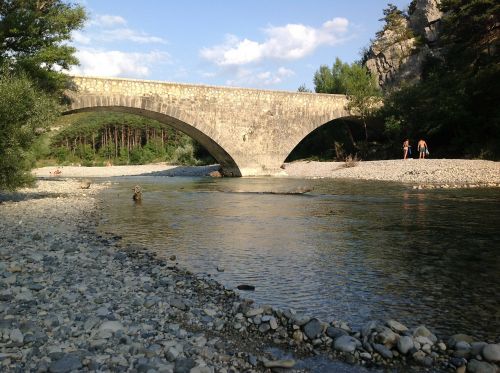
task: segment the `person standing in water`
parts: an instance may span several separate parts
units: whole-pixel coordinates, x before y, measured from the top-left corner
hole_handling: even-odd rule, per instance
[[[428,147],[426,141],[422,139],[420,139],[418,143],[419,158],[421,159],[425,159],[425,156],[430,153],[428,153]]]

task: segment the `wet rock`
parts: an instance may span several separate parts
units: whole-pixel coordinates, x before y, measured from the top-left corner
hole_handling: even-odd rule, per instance
[[[245,316],[250,318],[255,316],[260,315],[264,312],[263,308],[255,308],[248,310],[245,314]]]
[[[491,362],[500,362],[500,344],[488,344],[482,348],[482,355],[485,359],[486,361]]]
[[[483,348],[488,344],[485,342],[475,342],[471,343],[471,355],[474,356],[481,355]]]
[[[342,329],[330,326],[326,329],[326,333],[330,338],[335,339],[340,337],[344,335],[348,335],[348,332]]]
[[[292,338],[297,342],[302,342],[304,338],[303,333],[299,330],[295,330],[293,333]]]
[[[377,329],[378,323],[377,321],[369,321],[362,327],[361,331],[361,335],[362,337],[366,337],[370,336],[371,333]]]
[[[255,286],[246,284],[241,284],[237,286],[237,289],[245,291],[253,291],[255,290]]]
[[[395,332],[400,334],[408,331],[408,328],[404,325],[400,323],[397,321],[391,319],[386,322],[386,325]]]
[[[414,343],[412,338],[408,336],[404,336],[400,337],[397,343],[397,347],[399,352],[405,355],[414,347]]]
[[[415,337],[427,337],[432,343],[436,343],[437,341],[437,337],[425,327],[426,326],[421,325],[414,330],[413,335]]]
[[[391,329],[384,327],[377,329],[380,331],[379,332],[376,337],[376,341],[384,345],[389,348],[391,348],[396,345],[397,342],[399,338],[399,334],[394,333]]]
[[[448,341],[448,346],[453,349],[454,349],[457,342],[464,341],[470,344],[470,343],[474,342],[474,338],[471,336],[464,334],[455,334],[450,337]]]
[[[497,373],[497,369],[496,365],[486,362],[473,359],[467,365],[467,372],[474,373]]]
[[[393,358],[393,354],[390,349],[389,349],[385,346],[381,344],[376,344],[376,342],[373,346],[374,350],[380,354],[383,358],[387,359],[391,359]]]
[[[306,336],[310,339],[314,339],[320,336],[323,330],[323,326],[319,320],[314,318],[310,321],[304,326],[304,332]]]
[[[355,351],[357,347],[361,347],[361,342],[355,338],[347,335],[338,338],[334,341],[334,345],[333,346],[335,350],[341,351],[347,353],[351,353]]]

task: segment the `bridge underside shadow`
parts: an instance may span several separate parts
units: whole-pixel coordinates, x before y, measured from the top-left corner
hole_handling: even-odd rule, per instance
[[[222,169],[222,173],[226,176],[231,176],[238,177],[242,176],[240,169],[234,160],[228,152],[216,142],[208,136],[194,127],[180,120],[164,114],[148,110],[129,107],[117,106],[97,106],[99,107],[84,108],[65,111],[64,115],[74,114],[81,112],[119,112],[137,115],[153,119],[169,126],[184,133],[196,141],[204,147],[220,165]]]

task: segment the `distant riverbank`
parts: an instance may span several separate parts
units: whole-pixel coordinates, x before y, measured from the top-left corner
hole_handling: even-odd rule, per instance
[[[278,176],[283,177],[308,178],[319,178],[375,180],[399,182],[412,184],[417,188],[450,187],[500,187],[500,162],[479,160],[441,159],[410,160],[363,161],[347,163],[343,162],[330,162],[300,161],[284,164],[284,168]],[[218,169],[218,165],[202,166],[178,166],[161,163],[157,164],[125,166],[89,167],[66,166],[62,167],[47,167],[36,169],[32,172],[38,177],[51,177],[56,170],[61,171],[56,176],[65,177],[76,177],[80,178],[91,177],[142,176],[207,176]]]

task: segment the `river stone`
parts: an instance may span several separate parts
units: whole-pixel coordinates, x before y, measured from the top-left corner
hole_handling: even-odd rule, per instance
[[[413,335],[414,337],[418,337],[422,336],[423,337],[427,337],[433,344],[437,342],[437,337],[431,332],[423,325],[421,325],[414,330]]]
[[[494,365],[490,363],[473,359],[467,365],[467,372],[474,373],[496,373],[498,368]]]
[[[307,324],[311,319],[309,316],[303,315],[297,315],[293,317],[293,323],[298,326],[303,326]]]
[[[99,328],[99,331],[109,331],[113,333],[115,333],[119,331],[120,330],[124,330],[124,328],[122,324],[118,321],[104,321]]]
[[[271,328],[269,324],[268,323],[264,323],[259,326],[259,331],[262,333],[264,333],[270,330]]]
[[[400,323],[397,321],[391,319],[386,322],[386,325],[390,328],[395,332],[399,333],[403,333],[408,331],[408,328],[404,325]]]
[[[10,331],[10,339],[14,344],[18,345],[22,345],[24,341],[24,337],[22,333],[19,329],[18,330],[17,328]]]
[[[175,373],[189,373],[191,369],[195,367],[196,364],[194,360],[189,358],[184,358],[182,359],[178,359],[175,361],[174,372]]]
[[[82,368],[81,358],[77,354],[73,353],[69,353],[64,355],[58,360],[51,363],[49,367],[49,371],[53,373],[65,373]]]
[[[169,300],[169,304],[173,307],[178,309],[182,311],[187,311],[188,309],[188,307],[183,300],[179,297],[173,297]]]
[[[340,337],[344,335],[348,335],[348,332],[342,329],[330,326],[326,329],[326,333],[330,338],[335,339]]]
[[[483,342],[475,342],[471,343],[471,354],[474,356],[481,355],[483,348],[489,343]]]
[[[303,333],[299,330],[295,330],[293,333],[292,338],[297,342],[302,342],[303,340]]]
[[[450,337],[448,341],[448,346],[453,349],[454,348],[455,348],[456,343],[460,341],[464,341],[470,344],[470,343],[474,342],[474,338],[471,336],[464,334],[455,334]]]
[[[272,330],[276,330],[278,328],[278,324],[276,319],[273,317],[271,317],[270,321],[269,319],[269,324]]]
[[[404,354],[405,355],[414,347],[414,343],[412,337],[408,336],[403,336],[401,337],[400,337],[397,343],[397,347],[400,353]]]
[[[393,357],[393,353],[385,346],[384,345],[375,343],[374,345],[373,343],[373,347],[383,358],[388,359],[392,359]]]
[[[202,366],[197,366],[193,368],[188,372],[191,373],[212,373],[214,372],[213,368],[206,366],[200,367]]]
[[[500,360],[500,344],[488,344],[482,348],[482,354],[485,359],[486,360],[490,362],[499,362]]]
[[[362,327],[361,332],[361,336],[363,337],[367,337],[377,328],[378,324],[378,322],[376,321],[369,321]]]
[[[168,361],[172,362],[176,360],[179,357],[180,353],[175,347],[169,347],[165,353],[165,356]]]
[[[345,335],[338,338],[334,341],[334,349],[340,351],[347,353],[351,353],[355,351],[357,347],[361,346],[361,342],[355,338],[347,335]]]
[[[307,323],[304,327],[304,332],[309,339],[314,339],[321,335],[322,331],[323,331],[323,327],[321,323],[318,319],[313,318],[312,320]]]
[[[245,316],[250,318],[255,316],[260,315],[264,312],[263,308],[255,308],[248,310],[245,314]]]
[[[455,349],[457,350],[461,350],[470,351],[471,349],[471,345],[468,343],[464,341],[460,341],[455,344]]]
[[[382,327],[376,337],[376,341],[384,345],[389,348],[393,347],[397,342],[399,338],[399,335],[395,333],[390,329],[385,327]]]
[[[295,361],[291,359],[286,359],[288,360],[284,360],[264,361],[264,366],[267,368],[285,368],[290,369],[294,367],[296,363]]]

